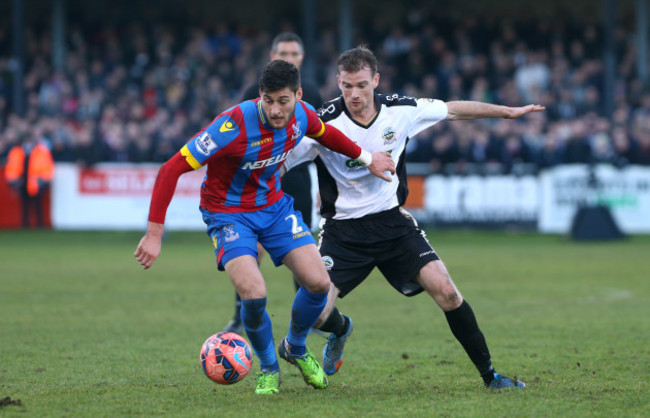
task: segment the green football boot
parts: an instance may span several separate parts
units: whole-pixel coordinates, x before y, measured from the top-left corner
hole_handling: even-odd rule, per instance
[[[324,389],[328,387],[329,383],[323,369],[309,349],[306,347],[306,352],[302,355],[292,355],[291,352],[290,345],[285,338],[280,342],[278,349],[279,356],[288,362],[296,366],[300,371],[305,382],[309,385],[317,389]]]
[[[269,371],[267,372],[263,372],[259,374],[259,378],[255,389],[255,393],[259,395],[270,395],[279,393],[280,377],[280,371]]]

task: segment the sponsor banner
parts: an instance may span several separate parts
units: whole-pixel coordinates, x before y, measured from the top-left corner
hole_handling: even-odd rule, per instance
[[[151,194],[159,167],[157,164],[100,164],[90,168],[82,169],[74,164],[58,163],[56,169],[56,175],[52,184],[52,224],[55,229],[94,229],[129,230],[146,228]],[[183,174],[179,180],[174,197],[168,209],[165,225],[166,229],[201,230],[205,228],[198,208],[200,200],[200,187],[205,174],[205,168]]]
[[[478,224],[482,225],[489,224],[519,223],[526,224],[536,221],[539,203],[539,195],[537,179],[532,176],[447,176],[433,175],[426,178],[424,185],[424,208],[413,212],[421,221],[439,224]]]
[[[136,169],[131,166],[127,167],[100,168],[80,169],[78,186],[80,194],[85,195],[137,196],[151,195],[159,166],[143,166]],[[200,191],[200,187],[204,174],[202,169],[200,173],[190,172],[180,177],[176,189],[175,196],[196,196]]]
[[[619,227],[626,233],[650,233],[650,168],[635,166],[620,170],[609,166],[598,166],[591,172],[585,165],[561,166],[547,171],[538,176],[420,176],[408,182],[413,194],[407,202],[408,209],[422,224],[497,227],[516,225],[549,233],[566,233],[570,230],[573,218],[579,206],[583,204],[603,204],[609,206]],[[155,164],[101,164],[89,169],[81,169],[74,164],[58,163],[52,186],[51,224],[57,229],[100,229],[145,230],[151,194],[159,166]],[[201,230],[205,228],[198,210],[200,199],[200,188],[205,172],[203,168],[182,175],[167,213],[166,228],[172,230]],[[316,226],[319,218],[316,212],[318,188],[313,164],[310,168],[315,206],[313,211]]]
[[[541,232],[556,233],[565,233],[569,231],[577,209],[582,205],[603,205],[609,207],[616,222],[624,233],[650,233],[650,167],[632,166],[620,170],[610,166],[597,166],[592,169],[583,165],[569,165],[555,168],[540,174],[542,201],[540,208],[538,228]]]

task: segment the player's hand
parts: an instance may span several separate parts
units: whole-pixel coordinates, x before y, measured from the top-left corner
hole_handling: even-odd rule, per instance
[[[160,224],[149,222],[149,227],[146,233],[140,241],[133,255],[142,266],[147,269],[151,266],[160,254],[161,250],[161,244],[163,229],[162,223]]]
[[[504,118],[509,119],[515,119],[520,117],[528,113],[541,111],[545,111],[545,107],[540,105],[531,104],[526,106],[520,107],[510,107],[508,113]]]
[[[374,175],[388,182],[392,182],[392,178],[388,175],[384,173],[387,171],[394,175],[396,171],[395,164],[390,154],[386,152],[373,152],[372,155],[372,161],[368,168]]]

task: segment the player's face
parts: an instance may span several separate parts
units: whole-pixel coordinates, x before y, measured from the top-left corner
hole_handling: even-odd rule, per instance
[[[287,126],[294,114],[296,104],[302,97],[302,89],[299,89],[295,94],[289,87],[273,92],[260,92],[262,107],[267,120],[270,126],[275,129],[281,129]]]
[[[292,41],[288,41],[286,42],[279,42],[276,47],[276,51],[272,51],[270,55],[270,60],[283,60],[293,64],[299,69],[300,69],[304,56],[303,51],[299,43]]]
[[[337,77],[338,85],[342,93],[346,106],[353,116],[363,119],[373,116],[376,110],[374,100],[374,90],[377,86],[379,81],[379,73],[373,75],[370,69],[366,67],[357,72],[353,72],[341,71]]]

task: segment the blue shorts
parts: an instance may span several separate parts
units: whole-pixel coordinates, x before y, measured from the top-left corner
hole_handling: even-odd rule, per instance
[[[276,266],[282,265],[282,259],[293,249],[310,244],[316,244],[310,229],[304,222],[301,213],[293,209],[293,198],[285,194],[278,202],[258,211],[233,213],[212,212],[200,207],[204,222],[207,226],[207,233],[212,240],[215,250],[218,269],[223,271],[226,263],[234,258],[244,255],[258,256],[257,243],[259,241],[268,253]]]

